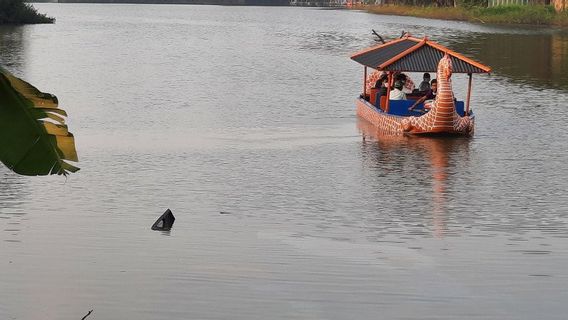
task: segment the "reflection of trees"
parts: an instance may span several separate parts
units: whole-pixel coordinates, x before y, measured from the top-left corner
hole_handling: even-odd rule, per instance
[[[492,67],[495,72],[501,74],[509,76],[515,80],[518,80],[539,86],[568,87],[568,34],[564,33],[507,34],[503,33],[480,33],[478,34],[467,34],[467,38],[457,40],[452,46],[459,52],[464,52]]]
[[[568,44],[568,35],[563,35],[556,34],[551,36],[552,60],[551,59],[553,77],[561,80],[560,83],[566,87],[568,84]]]
[[[19,242],[18,238],[20,231],[19,225],[21,224],[26,212],[22,209],[22,205],[27,197],[28,193],[25,187],[25,183],[22,177],[8,171],[8,169],[2,167],[0,170],[0,225],[4,232],[0,234],[0,241],[15,242]]]
[[[25,190],[24,179],[22,177],[12,173],[6,168],[0,166],[0,218],[8,218],[21,213],[16,208],[20,208],[27,194]]]
[[[445,234],[445,221],[449,210],[447,206],[448,198],[448,184],[451,183],[452,174],[459,171],[461,167],[465,168],[468,164],[469,139],[465,138],[416,137],[406,136],[383,135],[375,126],[359,118],[357,125],[364,138],[371,141],[370,147],[380,150],[380,157],[374,160],[383,170],[392,171],[404,167],[423,172],[431,172],[429,177],[426,173],[423,180],[418,179],[412,183],[419,184],[418,188],[431,195],[432,221],[434,228],[434,236],[441,237]],[[456,162],[460,159],[461,163]]]
[[[24,27],[20,26],[0,26],[0,64],[15,74],[21,74],[23,71],[24,45]]]

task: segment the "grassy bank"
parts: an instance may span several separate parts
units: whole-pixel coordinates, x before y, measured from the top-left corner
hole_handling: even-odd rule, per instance
[[[458,20],[484,23],[507,24],[553,25],[558,26],[568,27],[568,12],[556,13],[553,7],[540,5],[526,6],[512,5],[487,8],[481,7],[429,7],[386,5],[382,6],[376,5],[369,5],[358,7],[372,13],[410,16],[430,18],[450,20]]]
[[[0,0],[0,24],[26,24],[49,23],[53,23],[55,19],[47,16],[44,14],[38,13],[36,9],[31,5],[23,2],[23,0]]]

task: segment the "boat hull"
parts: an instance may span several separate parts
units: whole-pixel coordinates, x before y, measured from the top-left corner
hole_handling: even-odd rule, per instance
[[[434,135],[447,135],[472,136],[474,132],[474,115],[460,116],[456,112],[444,114],[435,109],[421,116],[402,116],[389,114],[377,108],[362,98],[356,100],[357,115],[376,126],[378,130],[386,133],[395,134]]]

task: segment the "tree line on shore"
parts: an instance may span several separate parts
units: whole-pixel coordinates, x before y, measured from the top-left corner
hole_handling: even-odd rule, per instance
[[[31,4],[26,3],[22,0],[0,0],[0,24],[23,24],[46,23],[53,23],[55,19],[44,14],[39,13]]]
[[[362,9],[372,13],[383,14],[421,17],[448,20],[460,20],[481,23],[508,24],[553,25],[563,27],[568,27],[568,11],[562,9],[560,10],[551,4],[535,2],[530,2],[522,4],[508,4],[502,5],[498,3],[491,3],[497,1],[511,1],[509,0],[436,0],[438,1],[447,1],[442,3],[431,0],[381,0],[389,3],[366,5],[364,4],[352,6],[356,9]],[[419,1],[428,1],[427,4],[421,5]],[[567,2],[568,0],[558,0]]]
[[[486,7],[490,6],[495,0],[360,0],[360,3],[364,5],[391,5],[414,6],[419,6],[426,7],[424,6],[443,7]],[[552,5],[556,0],[511,0],[501,1],[497,0],[500,5],[503,1],[503,4],[516,5]],[[357,0],[353,0],[353,4],[357,2]]]

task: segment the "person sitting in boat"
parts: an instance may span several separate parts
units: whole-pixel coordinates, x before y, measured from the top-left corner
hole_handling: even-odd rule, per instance
[[[437,80],[433,79],[430,84],[430,90],[428,90],[424,96],[417,100],[416,101],[408,110],[410,111],[414,111],[414,110],[419,104],[424,102],[424,108],[419,111],[424,113],[428,111],[429,111],[431,103],[435,99],[437,91]]]
[[[409,94],[413,92],[415,88],[414,82],[412,81],[410,77],[403,73],[400,73],[395,76],[395,80],[401,81],[402,85],[403,83],[403,87],[402,91],[407,94]]]
[[[398,81],[395,81],[394,88],[395,89],[391,90],[389,97],[390,100],[406,100],[406,94],[402,91],[403,89],[403,82],[400,81],[400,80],[396,80]]]
[[[384,74],[376,81],[375,86],[375,88],[380,89],[378,93],[378,98],[379,100],[381,96],[385,96],[387,94],[388,84],[388,76],[385,74]]]
[[[419,87],[419,91],[422,92],[426,92],[431,89],[430,82],[430,74],[428,73],[424,73],[423,76],[423,81],[420,83]]]
[[[388,77],[386,73],[384,73],[379,77],[375,83],[374,88],[381,89],[384,85]]]
[[[376,93],[376,98],[374,102],[375,107],[380,107],[381,102],[381,97],[386,96],[388,91],[388,77],[386,73],[385,73],[377,80],[374,86],[375,89],[379,89]]]

